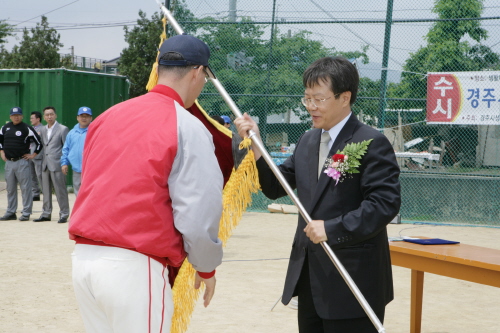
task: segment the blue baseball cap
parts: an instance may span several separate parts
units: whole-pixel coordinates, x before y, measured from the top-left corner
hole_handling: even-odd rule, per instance
[[[10,111],[10,115],[22,115],[22,109],[19,107],[13,107]]]
[[[78,109],[78,111],[77,115],[86,114],[87,114],[92,116],[92,110],[90,108],[83,106]]]
[[[223,119],[226,124],[230,124],[231,122],[231,120],[229,116],[223,115],[220,117],[223,118]]]
[[[177,66],[200,65],[205,67],[208,75],[215,80],[215,75],[209,67],[208,62],[210,55],[210,51],[208,45],[199,39],[193,36],[184,34],[171,37],[164,41],[160,47],[158,58],[158,64],[166,66]],[[161,57],[165,54],[170,52],[177,53],[183,57],[183,60],[161,60]]]

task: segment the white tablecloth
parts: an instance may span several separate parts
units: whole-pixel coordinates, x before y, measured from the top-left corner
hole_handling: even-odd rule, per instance
[[[423,159],[439,161],[440,154],[434,154],[422,152],[418,153],[414,152],[395,152],[396,157],[407,158],[423,158]]]

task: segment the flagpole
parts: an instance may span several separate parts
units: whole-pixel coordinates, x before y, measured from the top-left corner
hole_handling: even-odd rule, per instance
[[[360,304],[369,318],[372,322],[379,333],[386,333],[385,329],[376,315],[347,271],[326,242],[320,242],[321,245]],[[249,137],[254,145],[258,148],[266,162],[298,209],[298,210],[308,225],[312,220],[302,204],[276,165],[267,151],[263,143],[253,130],[249,130]],[[218,79],[210,78],[212,82],[233,113],[237,117],[242,117],[242,114],[237,106]],[[156,0],[168,22],[178,34],[184,34],[183,30],[171,13],[159,0]]]

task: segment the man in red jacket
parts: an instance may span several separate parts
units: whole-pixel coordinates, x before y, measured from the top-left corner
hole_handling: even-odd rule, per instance
[[[89,127],[85,145],[82,169],[82,185],[71,216],[69,229],[70,237],[76,241],[73,257],[73,281],[76,295],[87,332],[118,332],[122,333],[153,332],[169,332],[173,309],[171,287],[168,282],[168,267],[179,267],[186,257],[197,271],[195,289],[203,282],[206,286],[204,305],[208,306],[215,290],[215,269],[222,261],[222,244],[217,237],[222,209],[222,195],[223,177],[215,156],[212,137],[203,124],[185,109],[192,105],[205,85],[207,75],[214,76],[208,65],[210,51],[205,43],[190,35],[178,35],[165,41],[160,48],[158,72],[158,85],[146,94],[114,106],[98,117]]]

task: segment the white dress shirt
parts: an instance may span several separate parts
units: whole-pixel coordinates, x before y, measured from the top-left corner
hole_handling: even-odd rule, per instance
[[[351,111],[345,118],[333,127],[328,131],[330,135],[330,141],[328,142],[328,146],[330,150],[332,146],[338,135],[350,117],[352,113]],[[326,132],[324,131],[326,130],[322,130],[322,133]]]
[[[55,121],[53,125],[50,128],[47,124],[47,138],[49,142],[50,140],[50,136],[51,138],[52,131],[54,127],[57,123],[57,121]]]

